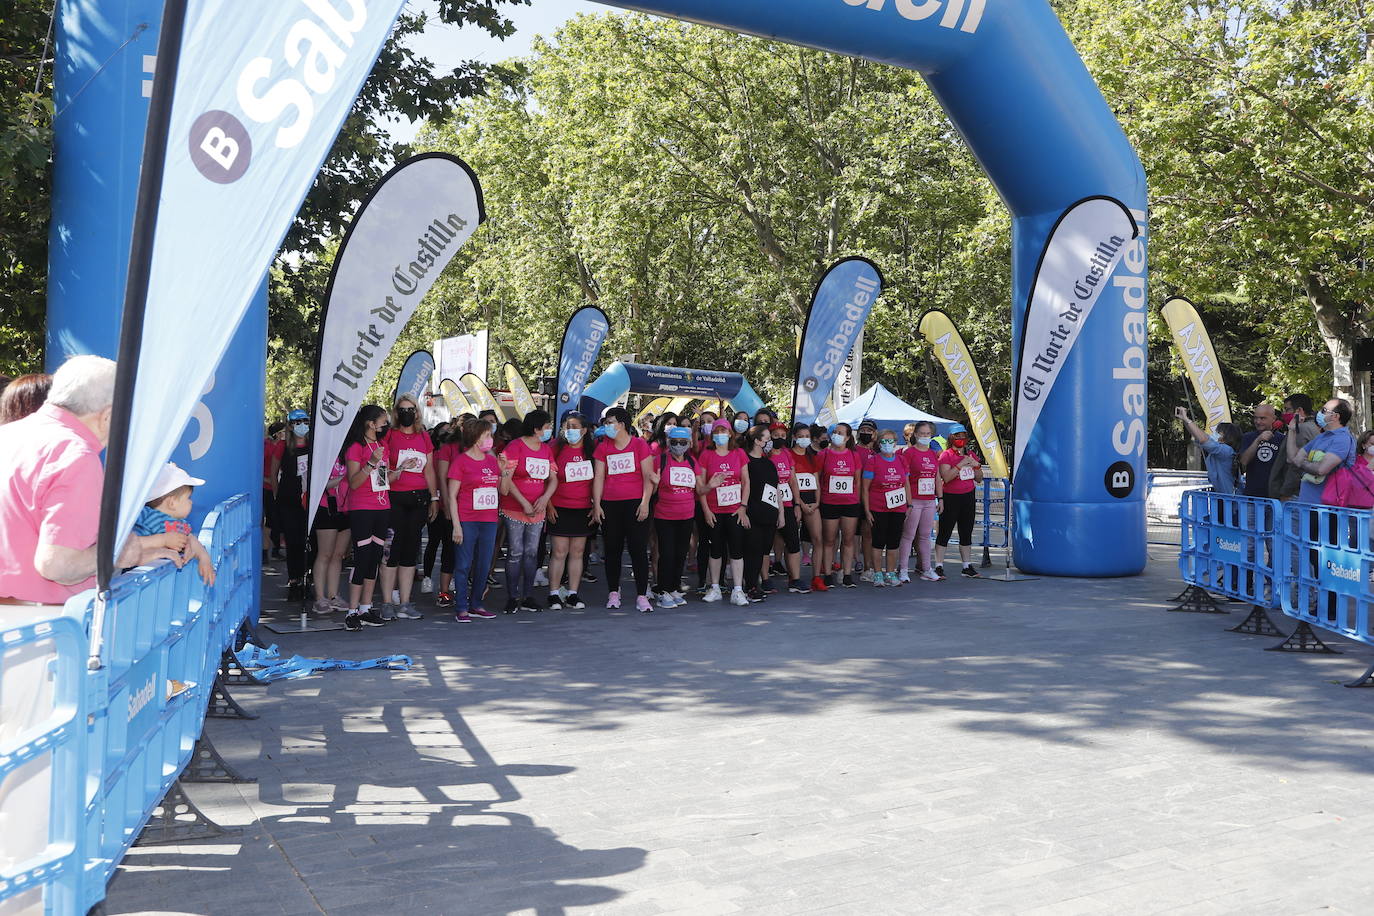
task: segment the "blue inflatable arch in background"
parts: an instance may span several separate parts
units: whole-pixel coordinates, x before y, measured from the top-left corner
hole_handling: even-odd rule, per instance
[[[1127,412],[1126,389],[1145,380],[1118,371],[1132,342],[1123,335],[1123,320],[1144,308],[1147,191],[1142,164],[1046,0],[681,0],[611,4],[918,70],[998,189],[1013,218],[1013,341],[1019,340],[1036,267],[1050,231],[1063,211],[1082,199],[1102,195],[1120,200],[1132,211],[1141,231],[1139,256],[1123,264],[1101,297],[1046,400],[1043,416],[1026,449],[1036,460],[1015,471],[1015,565],[1033,573],[1110,577],[1140,573],[1146,564],[1145,436],[1122,436],[1144,417]],[[1126,493],[1111,490],[1104,479],[1124,462],[1134,468],[1134,487]]]
[[[687,396],[726,401],[735,411],[743,411],[753,416],[765,404],[742,375],[732,372],[664,367],[617,362],[584,389],[578,407],[579,411],[596,423],[607,408],[629,393],[650,394],[657,396]]]

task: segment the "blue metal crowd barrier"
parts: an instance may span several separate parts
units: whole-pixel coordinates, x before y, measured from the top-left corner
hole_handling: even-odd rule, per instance
[[[1370,510],[1288,503],[1282,507],[1281,538],[1278,560],[1282,609],[1286,615],[1369,645],[1374,645],[1374,629],[1371,625],[1371,609],[1374,605],[1374,514]]]
[[[169,563],[134,570],[114,580],[104,616],[101,665],[93,670],[87,666],[96,597],[92,590],[69,600],[59,618],[43,623],[58,640],[57,713],[45,732],[0,758],[0,780],[35,753],[53,750],[53,802],[47,854],[15,874],[0,874],[0,901],[42,885],[46,914],[84,912],[104,899],[108,881],[149,818],[189,762],[200,734],[219,662],[255,605],[257,521],[246,494],[224,501],[207,516],[199,536],[217,572],[214,586],[204,587],[194,562],[179,570]],[[0,648],[40,638],[34,626],[0,630]]]
[[[1184,490],[1180,505],[1180,553],[1178,563],[1183,581],[1189,585],[1267,609],[1279,607],[1279,597],[1275,582],[1274,549],[1277,534],[1280,503],[1275,500],[1217,493],[1210,489]]]
[[[985,478],[980,485],[980,515],[978,521],[982,529],[982,538],[981,545],[984,551],[984,565],[990,565],[989,550],[993,548],[1004,549],[1009,547],[1011,532],[1011,489],[1010,480],[1003,478]]]

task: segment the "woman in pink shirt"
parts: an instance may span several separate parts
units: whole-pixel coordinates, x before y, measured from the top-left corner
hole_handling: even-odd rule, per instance
[[[943,486],[944,504],[938,521],[936,544],[938,552],[934,573],[944,579],[943,557],[951,535],[957,524],[959,535],[959,552],[962,563],[962,575],[972,578],[980,577],[971,560],[972,538],[976,512],[976,488],[983,478],[982,466],[972,446],[970,435],[962,425],[956,424],[948,435],[949,446],[938,458]]]
[[[911,501],[907,465],[897,450],[897,435],[894,430],[884,429],[877,433],[877,450],[868,454],[861,486],[861,494],[865,515],[871,529],[874,560],[872,580],[875,587],[895,586],[900,584],[896,568],[903,524]]]
[[[852,427],[845,423],[838,423],[829,435],[829,447],[819,453],[819,499],[823,530],[822,563],[832,563],[838,541],[842,535],[840,568],[844,572],[834,574],[831,586],[856,587],[852,575],[856,532],[861,514],[859,487],[864,453],[853,447]],[[818,561],[817,570],[824,568]]]
[[[548,443],[552,437],[551,416],[545,410],[537,409],[526,414],[521,425],[522,435],[509,443],[499,456],[502,469],[501,514],[504,519],[508,552],[507,601],[505,613],[514,613],[521,608],[536,612],[544,608],[532,594],[540,541],[544,527],[546,507],[557,485],[557,476],[553,471],[553,453]]]
[[[332,464],[328,482],[315,516],[313,530],[316,545],[312,573],[316,613],[325,614],[348,607],[337,594],[343,559],[348,545],[349,518],[344,508],[347,491],[345,480],[347,473],[343,449]]]
[[[385,439],[389,464],[402,471],[392,486],[390,520],[393,536],[386,564],[381,575],[383,598],[382,617],[389,618],[393,611],[390,601],[393,587],[399,592],[400,604],[394,610],[394,617],[417,619],[423,617],[411,600],[420,548],[421,534],[427,523],[437,515],[440,496],[432,460],[433,444],[428,432],[422,426],[416,401],[408,395],[402,395],[396,402],[394,411],[396,424]]]
[[[732,604],[744,606],[750,603],[744,592],[744,530],[750,525],[747,510],[749,491],[748,458],[744,450],[735,446],[732,421],[716,420],[711,432],[712,448],[700,454],[697,474],[700,499],[709,536],[710,552],[708,581],[709,587],[703,600],[707,602],[721,601],[720,577],[725,557],[729,558],[733,587],[730,598]]]
[[[583,415],[575,411],[565,413],[554,449],[554,472],[558,482],[546,509],[550,539],[549,582],[549,608],[584,609],[585,604],[576,592],[582,581],[586,543],[591,534],[592,483],[595,475],[594,454],[595,445]],[[569,584],[568,589],[562,586],[565,570]]]
[[[488,421],[472,418],[462,424],[460,438],[460,452],[454,456],[448,471],[448,490],[446,498],[450,516],[455,520],[452,540],[457,545],[454,576],[454,596],[455,618],[460,623],[470,623],[473,617],[490,618],[497,616],[481,606],[494,553],[500,500],[501,469],[497,457],[490,453],[494,443],[492,430]]]
[[[647,441],[632,434],[632,421],[627,411],[619,407],[612,407],[604,414],[602,431],[605,437],[595,450],[595,476],[593,482],[593,521],[602,523],[605,548],[604,562],[608,586],[607,608],[619,608],[621,599],[619,588],[622,552],[628,547],[631,558],[637,596],[636,607],[642,614],[653,611],[649,597],[649,560],[648,555],[650,502],[657,479]]]
[[[659,607],[667,609],[687,604],[680,586],[693,529],[697,494],[697,459],[691,455],[691,433],[686,427],[671,426],[664,433],[664,449],[655,460],[658,479],[656,500],[654,506],[654,525],[658,542],[658,573]]]
[[[367,405],[360,410],[346,438],[345,459],[348,491],[347,504],[353,548],[354,563],[349,595],[349,611],[343,624],[350,631],[360,631],[364,626],[383,626],[386,621],[371,606],[390,517],[390,488],[402,471],[389,465],[384,440],[389,423],[386,411],[378,405]]]
[[[934,424],[928,421],[920,421],[912,425],[908,448],[900,454],[907,467],[910,486],[911,504],[906,516],[899,548],[899,582],[910,582],[908,566],[913,541],[917,548],[920,579],[927,581],[940,581],[931,565],[932,543],[931,536],[937,513],[941,511],[943,495],[943,480],[939,470],[939,454],[931,447],[935,431]]]
[[[793,485],[796,468],[796,463],[793,451],[788,447],[786,426],[775,421],[770,428],[772,446],[769,455],[775,466],[778,475],[783,519],[774,541],[774,553],[785,556],[789,592],[797,594],[809,593],[811,589],[801,577],[800,532],[800,500]],[[764,570],[766,580],[768,570]]]

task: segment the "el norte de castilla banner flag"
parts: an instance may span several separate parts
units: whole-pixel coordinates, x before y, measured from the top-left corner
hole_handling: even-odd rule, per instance
[[[115,552],[133,526],[157,474],[169,458],[231,340],[406,0],[367,0],[254,3],[249,15],[242,0],[168,0],[164,7],[135,218],[119,354],[119,370],[99,539],[99,580],[103,589],[111,579]]]
[[[1233,422],[1227,391],[1209,335],[1193,303],[1186,298],[1177,296],[1168,300],[1162,307],[1162,315],[1170,331],[1175,348],[1182,359],[1195,394],[1205,414],[1205,427],[1213,431],[1220,422]]]
[[[875,301],[881,293],[883,282],[881,273],[874,263],[864,258],[850,257],[838,261],[827,270],[816,286],[802,335],[792,407],[793,422],[815,423],[825,413],[841,371],[854,349]]]
[[[983,386],[966,344],[958,328],[945,312],[935,309],[925,313],[918,322],[918,329],[931,345],[937,360],[942,366],[959,397],[969,421],[969,427],[982,449],[986,467],[993,477],[1009,478],[1008,469],[990,406]]]
[[[315,389],[315,421],[310,476],[309,522],[319,504],[333,463],[357,411],[368,403],[367,392],[403,328],[451,259],[485,218],[481,189],[476,176],[463,160],[445,153],[424,153],[401,162],[378,182],[350,224],[332,268],[319,335]]]

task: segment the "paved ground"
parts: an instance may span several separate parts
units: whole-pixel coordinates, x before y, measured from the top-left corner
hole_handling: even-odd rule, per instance
[[[1129,580],[958,581],[777,599],[746,609],[698,604],[649,616],[598,609],[506,617],[461,627],[438,615],[373,631],[278,638],[284,650],[349,658],[405,651],[417,661],[410,673],[344,672],[236,692],[260,720],[209,722],[215,744],[258,784],[192,786],[193,797],[220,823],[244,826],[242,837],[180,847],[136,848],[110,889],[109,913],[757,914],[830,913],[1368,913],[1374,910],[1374,691],[1341,688],[1374,660],[1370,649],[1339,642],[1345,656],[1299,656],[1260,651],[1275,641],[1223,632],[1240,619],[1165,613],[1179,584],[1163,552],[1145,576]]]

